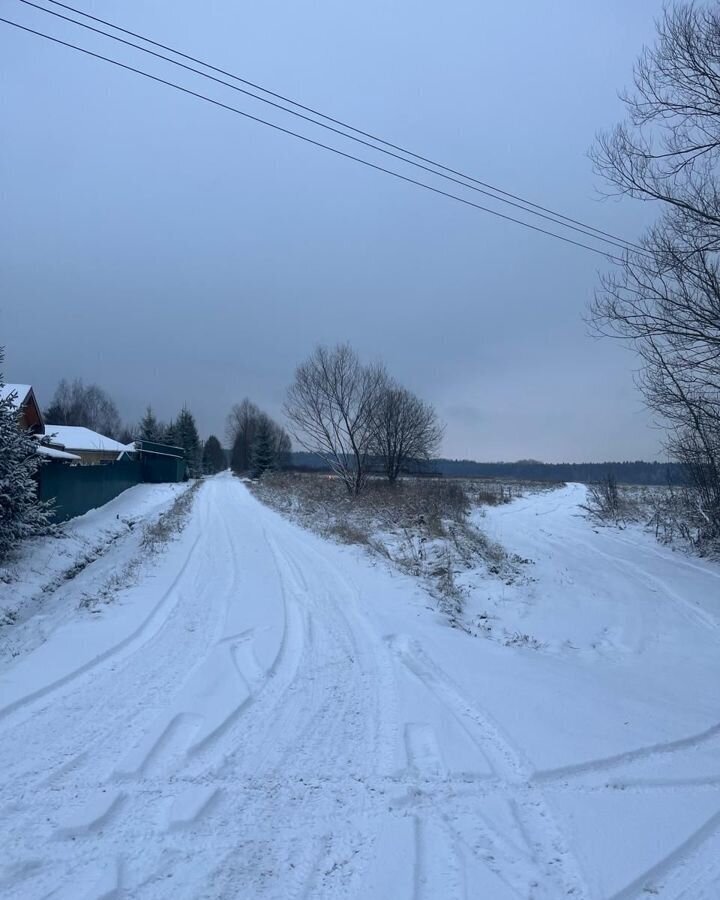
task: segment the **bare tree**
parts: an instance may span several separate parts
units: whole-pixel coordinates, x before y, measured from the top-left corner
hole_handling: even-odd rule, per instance
[[[85,385],[81,379],[76,379],[70,382],[63,378],[58,385],[50,405],[45,413],[45,420],[52,425],[69,425],[86,427],[113,438],[118,436],[122,428],[120,417],[115,403],[104,390],[95,384]]]
[[[262,431],[264,444],[272,448],[273,463],[272,468],[283,469],[290,465],[291,441],[287,431],[247,398],[241,402],[233,406],[227,418],[226,427],[226,435],[231,448],[231,467],[236,473],[253,470],[258,434]]]
[[[667,7],[659,23],[656,45],[643,51],[635,70],[635,90],[622,96],[628,113],[627,121],[599,137],[593,155],[597,167],[616,192],[658,204],[661,216],[635,249],[627,251],[617,269],[603,279],[592,309],[593,321],[600,332],[632,341],[641,358],[639,384],[649,405],[670,425],[669,449],[685,465],[701,496],[709,533],[720,537],[720,269],[718,265],[720,238],[720,9],[682,3]]]
[[[392,382],[388,382],[383,388],[373,411],[373,454],[381,460],[384,472],[390,482],[395,482],[399,475],[410,463],[428,460],[438,450],[443,434],[443,429],[432,406],[422,401],[409,391]]]
[[[294,436],[300,445],[322,457],[342,480],[350,493],[355,495],[360,492],[367,478],[369,457],[372,451],[374,408],[388,378],[381,366],[363,366],[348,343],[331,348],[319,346],[305,363],[299,366],[295,374],[295,381],[288,391],[285,409]]]
[[[252,448],[261,412],[259,408],[246,397],[241,403],[233,405],[226,422],[226,435],[231,451],[231,466],[234,472],[242,472],[250,469],[252,461]]]
[[[622,519],[622,499],[615,474],[609,471],[598,482],[588,485],[587,497],[588,503],[583,508],[593,516],[603,521],[611,521],[619,525]]]
[[[127,424],[124,424],[116,434],[116,438],[120,444],[129,445],[135,441],[136,437],[134,428]]]

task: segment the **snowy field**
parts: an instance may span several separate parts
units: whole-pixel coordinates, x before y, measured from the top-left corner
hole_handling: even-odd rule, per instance
[[[575,484],[489,509],[478,525],[511,552],[527,560],[528,575],[509,585],[478,570],[467,574],[469,632],[449,625],[420,581],[354,547],[341,546],[308,532],[258,502],[239,480],[223,474],[203,483],[181,535],[148,560],[138,528],[171,504],[176,488],[144,486],[69,525],[67,537],[41,540],[0,590],[6,623],[0,630],[0,896],[13,900],[356,898],[431,900],[646,900],[718,900],[720,890],[720,567],[663,549],[639,529],[597,529],[578,511],[586,491]],[[529,635],[517,643],[492,639],[498,630]],[[124,587],[116,572],[133,573]]]

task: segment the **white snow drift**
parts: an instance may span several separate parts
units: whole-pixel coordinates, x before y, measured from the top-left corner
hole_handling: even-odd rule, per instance
[[[720,628],[720,580],[717,568],[663,551],[636,531],[598,533],[577,513],[582,487],[540,494],[488,513],[483,525],[512,550],[534,560],[532,579],[504,594],[492,578],[474,586],[473,603],[537,636],[541,649],[514,647],[449,628],[416,581],[303,531],[256,501],[239,481],[223,474],[202,486],[188,527],[153,567],[98,614],[75,606],[68,580],[69,615],[43,640],[19,645],[0,680],[0,840],[0,894],[12,900],[130,898],[375,898],[539,900],[660,897],[711,900],[720,895]]]

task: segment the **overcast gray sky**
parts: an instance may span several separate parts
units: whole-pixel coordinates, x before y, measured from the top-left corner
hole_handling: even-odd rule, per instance
[[[137,420],[148,402],[166,419],[187,402],[205,435],[222,432],[228,407],[246,394],[278,417],[294,368],[318,342],[350,341],[367,360],[383,359],[398,378],[436,406],[447,426],[443,455],[487,460],[532,457],[548,461],[659,458],[661,437],[633,384],[634,357],[619,345],[589,337],[583,317],[604,259],[397,181],[164,87],[0,24],[0,343],[6,345],[5,379],[33,383],[44,406],[62,375],[97,382],[111,393],[127,421]],[[600,201],[587,153],[595,132],[622,117],[617,91],[630,81],[632,65],[643,44],[651,41],[660,0],[470,2],[432,3],[421,0],[297,3],[77,0],[73,5],[169,44],[498,186],[632,239],[650,219],[651,209],[626,202]],[[125,60],[290,127],[299,125],[253,101],[7,0],[1,15]]]

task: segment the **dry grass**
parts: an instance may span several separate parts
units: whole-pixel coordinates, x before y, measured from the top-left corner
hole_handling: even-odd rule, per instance
[[[370,481],[358,497],[349,496],[341,481],[333,476],[299,473],[273,473],[249,485],[261,500],[317,531],[340,538],[344,543],[368,543],[373,532],[387,530],[395,532],[409,529],[428,538],[448,537],[451,525],[465,523],[471,505],[470,498],[461,483],[455,481],[416,479],[405,479],[394,484],[379,479]]]
[[[480,566],[491,574],[511,580],[515,577],[515,560],[469,521],[469,514],[474,505],[484,502],[495,504],[509,501],[515,495],[502,485],[478,485],[459,479],[406,478],[394,484],[372,478],[359,497],[350,497],[339,479],[322,474],[294,473],[273,473],[248,486],[261,500],[311,530],[345,544],[356,545],[377,556],[381,556],[403,572],[423,579],[452,623],[462,625],[464,593],[458,582],[458,574]]]
[[[328,528],[328,534],[335,538],[340,542],[346,544],[353,544],[371,546],[371,539],[369,533],[365,530],[355,526],[348,522],[337,521],[331,524]]]
[[[160,515],[156,521],[144,527],[140,546],[149,553],[157,553],[181,533],[187,523],[197,492],[201,484],[201,480],[196,480],[192,485],[175,499],[169,509]]]
[[[606,486],[590,486],[586,511],[594,522],[600,525],[611,525],[622,528],[630,524],[639,524],[652,531],[659,543],[673,545],[699,555],[715,558],[720,557],[720,546],[706,537],[706,520],[703,516],[698,499],[693,489],[687,486],[643,486],[617,485],[617,497],[608,496]]]
[[[708,535],[708,520],[702,509],[702,503],[696,491],[691,486],[675,486],[662,487],[624,487],[623,493],[635,511],[633,521],[639,521],[654,532],[656,538],[660,543],[679,546],[693,553],[715,559],[720,558],[720,541]]]

